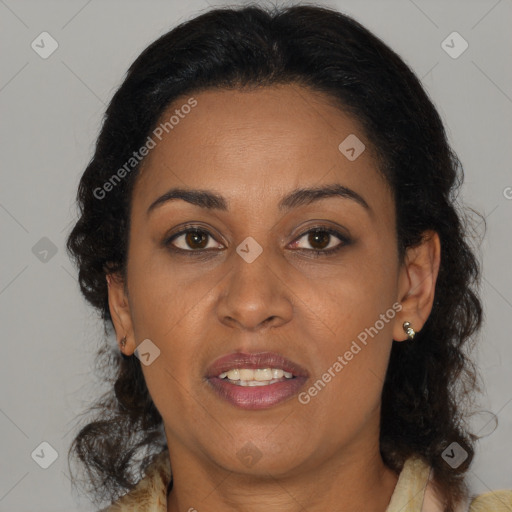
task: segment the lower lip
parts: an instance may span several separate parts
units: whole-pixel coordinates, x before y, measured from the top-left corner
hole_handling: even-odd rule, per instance
[[[233,405],[243,409],[263,409],[271,407],[296,395],[307,379],[305,377],[299,376],[284,381],[262,386],[241,386],[231,383],[225,379],[221,379],[217,377],[208,378],[207,380],[218,395]]]

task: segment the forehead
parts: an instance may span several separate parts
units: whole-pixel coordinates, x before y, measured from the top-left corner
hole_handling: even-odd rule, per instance
[[[385,208],[390,204],[383,191],[388,186],[378,170],[371,146],[358,122],[338,108],[324,95],[293,84],[245,90],[209,90],[176,99],[164,112],[157,127],[159,131],[150,134],[155,144],[143,162],[133,195],[134,209],[147,208],[154,198],[171,187],[211,189],[219,191],[231,203],[250,203],[249,198],[270,201],[296,188],[337,182],[351,188],[362,190]],[[358,151],[366,147],[356,159],[349,159],[344,151],[346,144],[339,147],[346,139]],[[197,102],[193,108],[181,108],[187,104],[194,104],[190,98]]]

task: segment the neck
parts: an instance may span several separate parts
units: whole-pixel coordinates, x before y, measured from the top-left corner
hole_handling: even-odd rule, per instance
[[[323,512],[327,510],[343,512],[357,512],[361,510],[371,510],[377,512],[385,512],[397,482],[398,476],[384,464],[377,446],[377,450],[361,451],[360,447],[334,454],[320,466],[310,467],[301,471],[296,471],[290,476],[277,478],[264,470],[256,474],[245,474],[219,469],[218,465],[206,463],[190,453],[175,447],[171,450],[173,471],[173,488],[168,497],[167,512],[217,512],[221,509],[225,512],[266,512],[270,510],[279,510],[283,512],[302,512],[306,509],[310,512]],[[180,460],[186,460],[188,464],[180,464]],[[307,461],[302,466],[307,468]]]

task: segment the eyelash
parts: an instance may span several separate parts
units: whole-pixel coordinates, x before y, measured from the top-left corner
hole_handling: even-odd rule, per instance
[[[305,251],[314,257],[328,256],[336,253],[351,243],[351,240],[346,236],[334,229],[326,226],[313,226],[306,231],[299,235],[294,241],[299,240],[308,234],[317,232],[326,233],[339,239],[340,243],[333,248],[320,250],[316,249],[296,249],[294,250]]]
[[[332,248],[323,250],[313,249],[293,249],[296,251],[304,251],[316,258],[317,257],[332,255],[351,243],[351,240],[346,236],[334,229],[324,226],[314,226],[297,236],[294,240],[294,242],[299,240],[308,234],[317,232],[326,233],[339,239],[341,243]],[[211,251],[213,249],[192,249],[188,250],[175,247],[171,244],[175,239],[190,232],[194,232],[207,235],[215,240],[215,238],[207,230],[191,225],[186,225],[184,229],[163,241],[164,246],[170,249],[170,250],[181,254],[186,253],[187,256],[198,256],[203,255],[207,252]]]

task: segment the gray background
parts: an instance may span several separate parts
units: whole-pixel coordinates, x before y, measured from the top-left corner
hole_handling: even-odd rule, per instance
[[[152,41],[178,23],[216,4],[199,1],[86,1],[30,1],[0,0],[0,26],[2,69],[0,83],[2,185],[0,191],[1,258],[0,299],[2,335],[0,425],[1,460],[0,477],[0,512],[92,510],[83,500],[76,501],[70,490],[66,453],[77,426],[76,417],[101,390],[93,378],[93,357],[102,335],[100,322],[80,296],[74,269],[65,252],[64,242],[76,215],[74,200],[79,177],[90,159],[104,109],[131,62]],[[485,267],[482,291],[487,314],[477,354],[486,393],[480,400],[482,408],[496,413],[500,422],[496,430],[487,413],[476,414],[473,419],[482,438],[469,479],[475,492],[512,486],[511,466],[512,408],[510,321],[512,314],[511,227],[512,211],[511,135],[512,131],[511,0],[437,1],[415,0],[377,1],[345,1],[319,2],[353,15],[398,52],[415,70],[440,111],[453,146],[465,168],[466,178],[462,195],[467,204],[484,214],[489,228],[479,253]],[[455,60],[446,53],[440,43],[455,30],[470,44],[467,50]],[[59,453],[55,463],[42,470],[30,455],[45,440]],[[30,46],[46,30],[60,45],[48,59],[42,59]]]

